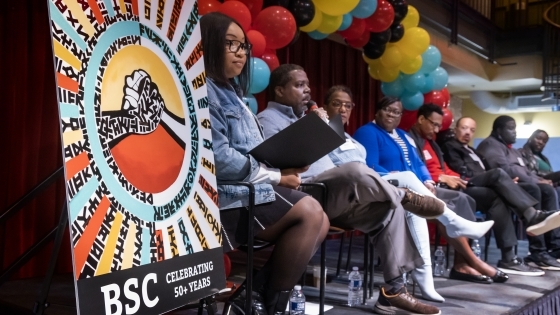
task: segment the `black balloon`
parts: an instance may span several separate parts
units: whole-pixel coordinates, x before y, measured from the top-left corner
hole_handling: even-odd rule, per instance
[[[292,0],[289,5],[288,9],[292,14],[296,20],[296,24],[298,27],[307,25],[313,20],[315,13],[315,6],[311,0]]]
[[[373,44],[369,41],[363,48],[363,52],[365,56],[371,59],[377,59],[382,56],[385,50],[386,46],[385,44],[381,45],[377,45]]]
[[[406,1],[404,0],[391,0],[388,2],[390,2],[394,10],[394,16],[393,25],[397,25],[401,23],[401,22],[405,17],[408,11],[408,5]]]
[[[298,41],[301,31],[298,29],[297,28],[294,36],[292,40],[288,45],[289,46],[293,45],[294,44]]]
[[[397,25],[390,26],[391,36],[390,42],[396,42],[400,40],[404,36],[405,30],[403,25],[401,24]]]
[[[290,0],[264,0],[263,4],[263,8],[264,8],[271,6],[281,6],[285,8],[288,8]]]
[[[379,46],[384,45],[391,40],[391,29],[386,29],[388,30],[378,33],[370,33],[370,38],[369,43],[370,43],[375,46]]]

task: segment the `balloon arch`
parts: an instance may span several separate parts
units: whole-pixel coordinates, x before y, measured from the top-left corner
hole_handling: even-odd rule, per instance
[[[430,45],[430,38],[427,31],[418,26],[420,17],[418,11],[404,0],[265,0],[267,7],[263,9],[263,0],[226,0],[222,3],[217,0],[199,0],[199,14],[203,15],[210,12],[218,11],[239,21],[246,33],[249,41],[253,45],[251,62],[252,66],[252,78],[247,101],[254,112],[257,107],[253,94],[263,91],[269,84],[270,72],[280,65],[275,51],[286,46],[298,39],[300,31],[306,33],[315,40],[321,40],[336,32],[343,37],[348,45],[363,51],[362,55],[371,77],[380,81],[383,94],[400,98],[405,110],[400,127],[406,130],[414,123],[417,109],[423,104],[431,103],[442,106],[446,120],[452,121],[452,115],[449,109],[450,96],[447,89],[448,77],[446,70],[440,67],[442,55],[435,46]]]

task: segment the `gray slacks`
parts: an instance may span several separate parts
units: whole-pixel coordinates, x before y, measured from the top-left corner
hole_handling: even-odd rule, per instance
[[[404,193],[384,180],[373,170],[364,164],[356,162],[349,162],[310,178],[306,178],[303,182],[318,182],[326,184],[328,192],[327,203],[324,209],[332,225],[342,228],[356,229],[371,235],[373,243],[380,255],[383,266],[383,272],[385,281],[399,277],[417,267],[423,265],[423,261],[413,241],[405,219],[405,211],[400,202]]]

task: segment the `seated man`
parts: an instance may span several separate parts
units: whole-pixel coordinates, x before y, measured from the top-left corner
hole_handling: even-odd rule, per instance
[[[549,160],[542,152],[548,141],[549,137],[546,131],[538,129],[530,136],[523,148],[518,149],[522,155],[526,166],[532,173],[545,179],[550,181],[556,188],[557,193],[560,193],[560,189],[557,184],[560,184],[560,171],[553,172],[552,167]]]
[[[494,169],[503,169],[511,179],[518,178],[518,185],[530,194],[533,198],[539,202],[527,210],[523,209],[522,204],[515,205],[523,195],[508,181],[504,180],[502,175],[493,178],[484,171],[485,163],[465,163],[466,166],[477,170],[470,182],[476,183],[480,180],[481,187],[485,185],[508,184],[501,189],[496,188],[508,203],[513,206],[512,208],[527,225],[536,223],[534,218],[538,219],[546,216],[546,212],[539,213],[535,216],[526,214],[534,212],[534,208],[545,210],[556,210],[558,205],[557,196],[553,187],[541,178],[529,171],[524,164],[521,154],[510,146],[516,141],[516,122],[511,116],[500,116],[494,120],[491,134],[479,144],[477,151],[485,160],[488,167]],[[526,229],[529,236],[540,235],[536,237],[529,237],[529,249],[531,254],[524,259],[531,265],[550,270],[560,270],[560,265],[546,250],[558,250],[560,246],[560,229],[556,229],[560,224],[560,218],[559,213],[554,213],[545,220]],[[472,119],[461,122],[462,127],[468,123],[472,124]],[[549,231],[545,236],[539,234]],[[450,154],[450,159],[454,158]]]
[[[404,311],[421,314],[439,314],[439,310],[435,307],[419,302],[407,292],[402,279],[402,274],[422,265],[422,260],[406,226],[402,202],[409,211],[411,202],[403,198],[403,190],[398,189],[380,178],[378,174],[362,163],[350,162],[336,166],[328,155],[311,165],[308,171],[301,174],[303,182],[323,182],[327,187],[329,192],[327,204],[324,209],[333,225],[348,228],[354,228],[372,235],[383,262],[384,270],[384,278],[389,287],[381,290],[380,299],[376,305],[376,309],[385,309],[393,312]],[[308,78],[302,67],[290,64],[283,64],[271,73],[269,88],[273,101],[268,103],[267,109],[259,113],[258,117],[267,138],[277,133],[302,117],[310,99],[310,91]],[[468,225],[455,219],[456,225],[448,226],[448,231],[477,234],[487,230],[472,222]],[[437,203],[442,206],[440,202],[426,196],[421,196],[424,203]],[[319,115],[326,116],[325,110],[316,110]],[[407,196],[415,194],[408,191]]]
[[[498,169],[487,172],[485,176],[477,173],[478,177],[470,178],[468,182],[460,178],[459,172],[463,164],[459,162],[462,158],[446,153],[444,154],[438,144],[433,141],[442,124],[443,112],[439,105],[427,104],[419,108],[417,121],[410,131],[410,136],[415,140],[419,154],[424,160],[434,181],[452,189],[462,189],[468,195],[475,199],[477,208],[485,213],[489,219],[493,219],[495,223],[493,227],[497,245],[502,254],[502,258],[498,263],[498,268],[507,273],[530,276],[541,276],[544,272],[526,265],[515,256],[513,248],[517,245],[517,239],[508,206],[510,204],[517,209],[518,217],[535,217],[538,212],[532,206],[538,202],[516,185],[505,172]],[[472,261],[468,264],[481,272],[485,271],[479,267],[475,268],[481,264]],[[463,125],[468,118],[462,118],[457,123],[458,129]],[[455,136],[459,136],[462,130],[456,130]],[[456,140],[449,140],[448,142],[456,143]],[[465,258],[471,257],[470,252]]]

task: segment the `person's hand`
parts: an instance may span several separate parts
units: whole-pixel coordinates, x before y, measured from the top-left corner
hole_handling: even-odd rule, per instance
[[[511,180],[515,181],[513,182],[517,184],[519,180],[519,177],[516,177]]]
[[[439,178],[439,181],[445,184],[452,189],[456,189],[460,188],[465,189],[466,187],[467,181],[464,180],[456,176],[445,175],[441,174]]]
[[[428,189],[429,190],[434,194],[436,193],[435,186],[429,182],[425,182],[424,184]]]
[[[301,168],[290,168],[281,170],[281,176],[280,183],[277,185],[293,189],[298,189],[301,184],[301,179],[299,175],[299,173],[303,173],[309,169],[309,165]]]
[[[547,179],[542,178],[538,180],[538,183],[541,184],[547,184],[552,186],[553,184],[553,182],[552,181]]]
[[[322,119],[326,121],[328,121],[329,117],[326,111],[322,108],[317,108],[313,110],[312,111],[312,112],[319,116]]]

